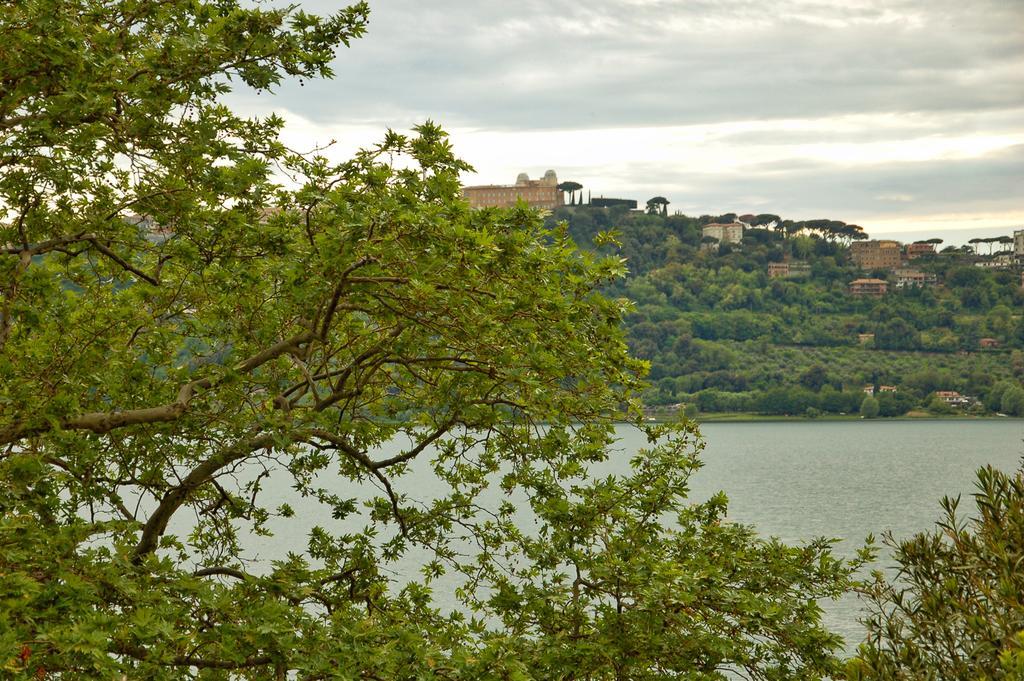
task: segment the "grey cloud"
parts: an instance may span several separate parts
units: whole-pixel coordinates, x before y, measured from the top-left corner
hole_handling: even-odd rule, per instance
[[[373,3],[369,34],[338,55],[335,80],[283,85],[274,98],[238,91],[231,96],[236,107],[255,111],[283,107],[321,124],[344,123],[405,128],[429,117],[450,128],[523,131],[697,124],[789,118],[818,119],[861,114],[892,113],[899,123],[886,127],[762,133],[744,132],[717,139],[724,152],[742,155],[748,145],[778,145],[781,159],[731,174],[704,174],[686,169],[684,159],[670,167],[633,163],[614,168],[558,168],[561,175],[585,182],[588,174],[600,174],[611,186],[591,188],[595,195],[666,196],[685,212],[767,211],[799,218],[830,216],[850,221],[953,212],[1020,212],[1019,192],[1024,183],[1024,154],[1019,147],[1005,154],[970,160],[891,164],[851,169],[787,156],[784,146],[809,143],[857,143],[977,134],[1022,134],[1024,123],[1024,3],[1015,0],[867,0],[833,3],[810,0],[587,0],[477,0],[382,0]],[[333,0],[302,0],[303,9],[325,12],[337,6]]]
[[[716,138],[718,142],[738,147],[757,146],[777,146],[782,147],[803,144],[893,142],[932,136],[949,136],[1020,132],[1024,118],[1024,106],[991,111],[970,111],[918,114],[912,113],[896,116],[885,125],[879,125],[877,120],[850,120],[844,125],[833,125],[823,128],[765,128],[724,134]]]
[[[1024,25],[1024,4],[994,0],[966,3],[943,0],[833,7],[793,0],[771,3],[738,1],[640,3],[605,0],[577,3],[566,0],[474,3],[453,0],[389,0],[374,4],[368,35],[338,56],[335,81],[283,85],[280,100],[299,113],[322,122],[340,119],[403,126],[428,116],[446,124],[501,129],[540,129],[702,123],[750,118],[813,117],[855,112],[996,110],[1020,106],[1024,89],[1024,33],[1008,27]],[[324,10],[331,4],[320,0],[305,0],[309,10]]]
[[[1024,186],[1024,144],[981,159],[888,164],[850,169],[827,164],[802,161],[767,173],[752,167],[736,173],[709,175],[683,169],[631,163],[608,174],[619,179],[628,190],[615,187],[592,187],[594,194],[621,195],[641,199],[660,194],[670,199],[674,208],[690,214],[719,213],[730,210],[741,212],[770,212],[797,219],[828,217],[861,224],[870,230],[870,217],[884,214],[890,217],[969,212],[990,213],[1020,209],[1019,188]],[[896,197],[908,197],[910,201],[892,200]]]

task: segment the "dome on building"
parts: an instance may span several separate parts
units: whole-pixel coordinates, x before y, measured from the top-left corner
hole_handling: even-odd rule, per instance
[[[529,183],[529,178],[528,174],[524,172],[525,173],[521,173],[517,176],[516,183],[518,185],[525,185]]]
[[[544,184],[553,185],[557,185],[558,183],[557,176],[554,170],[550,169],[544,173],[543,180]]]

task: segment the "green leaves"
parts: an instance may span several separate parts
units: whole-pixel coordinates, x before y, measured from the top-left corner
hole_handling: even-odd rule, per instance
[[[1024,606],[1021,602],[1024,584],[1020,567],[1024,560],[1024,471],[1007,474],[988,467],[978,470],[974,517],[964,518],[959,514],[957,500],[943,499],[944,515],[934,530],[898,542],[886,536],[900,570],[892,580],[877,572],[864,593],[871,611],[866,621],[868,636],[847,668],[848,679],[949,678],[1019,679],[1024,646],[1020,633],[1024,623]]]
[[[549,227],[530,209],[470,211],[460,197],[459,174],[468,169],[440,127],[428,121],[407,135],[389,131],[381,144],[340,165],[289,153],[276,138],[282,119],[244,120],[217,101],[236,81],[267,89],[286,75],[325,76],[335,47],[362,33],[368,8],[360,2],[327,18],[227,1],[109,2],[87,0],[29,0],[4,13],[0,111],[0,657],[7,670],[66,678],[564,678],[643,678],[665,673],[711,679],[729,664],[770,679],[796,670],[810,679],[833,671],[835,638],[821,628],[814,600],[845,589],[850,569],[830,558],[827,541],[792,549],[726,522],[724,496],[690,507],[684,495],[701,446],[690,423],[648,430],[651,445],[622,477],[600,476],[618,419],[641,426],[637,397],[647,365],[629,356],[621,327],[629,303],[602,298],[597,287],[625,274],[624,260],[578,252],[562,226]],[[422,585],[401,585],[416,557],[435,590],[455,579],[460,611],[443,614]],[[275,533],[289,549],[261,549],[258,559],[245,541]],[[300,187],[275,185],[270,169],[281,167]]]

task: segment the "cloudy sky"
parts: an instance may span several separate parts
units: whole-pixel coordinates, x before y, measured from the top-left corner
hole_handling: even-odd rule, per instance
[[[276,109],[288,120],[287,140],[300,149],[337,139],[331,154],[340,157],[379,138],[386,127],[402,129],[429,118],[449,129],[458,153],[476,167],[467,184],[511,183],[520,171],[536,177],[549,167],[598,195],[640,199],[663,194],[683,213],[770,212],[797,219],[828,217],[861,224],[871,233],[1024,228],[1024,0],[661,0],[376,0],[367,35],[338,55],[335,80],[282,86],[274,96],[235,92],[233,104],[254,114]],[[303,0],[305,10],[323,12],[338,4],[327,0]]]

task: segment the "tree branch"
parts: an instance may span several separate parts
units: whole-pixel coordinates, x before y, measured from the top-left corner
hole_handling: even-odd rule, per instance
[[[116,263],[121,267],[154,286],[160,286],[159,279],[146,273],[130,264],[96,239],[89,239],[89,242],[98,250]]]
[[[320,336],[322,340],[326,340],[334,315],[339,305],[340,299],[346,283],[350,281],[349,276],[353,271],[370,263],[371,261],[369,257],[364,257],[357,260],[342,272],[338,282],[334,289],[322,322],[320,329]]]
[[[378,470],[403,462],[413,459],[417,456],[426,448],[449,431],[456,421],[455,416],[447,420],[430,435],[419,443],[419,444],[408,451],[390,458],[372,462],[373,469]]]
[[[159,406],[122,411],[85,413],[62,421],[59,427],[63,430],[88,430],[98,434],[104,434],[116,429],[134,425],[174,421],[181,417],[188,409],[190,403],[197,390],[207,390],[216,387],[220,382],[205,378],[192,381],[182,386],[175,401]],[[239,363],[234,369],[237,373],[249,373],[265,363],[283,354],[296,350],[313,338],[312,332],[306,331],[269,347]],[[0,445],[10,444],[22,439],[47,432],[54,428],[51,424],[30,427],[14,425],[0,434]]]
[[[98,237],[94,235],[85,233],[80,233],[73,236],[53,239],[38,243],[33,246],[5,246],[0,249],[0,254],[7,255],[21,255],[27,253],[29,257],[47,252],[56,248],[70,244],[85,241],[90,241]]]
[[[241,580],[251,580],[253,576],[243,571],[233,568],[221,566],[214,566],[197,570],[193,573],[193,577],[219,576],[229,576]]]
[[[327,441],[333,447],[363,465],[382,485],[388,497],[392,510],[403,536],[407,536],[408,528],[398,502],[398,498],[392,487],[388,478],[380,470],[376,463],[363,452],[354,447],[344,439],[336,436],[322,429],[310,429],[306,431],[307,436]]]
[[[179,667],[189,667],[230,670],[251,668],[270,665],[275,660],[269,655],[250,657],[240,661],[207,659],[189,655],[180,655],[165,659],[153,659],[148,649],[125,642],[115,644],[113,652],[120,655],[126,655],[133,658],[161,666]]]
[[[144,556],[154,551],[160,538],[164,533],[172,516],[187,500],[194,491],[211,480],[218,470],[231,463],[247,456],[254,451],[271,446],[275,441],[275,436],[268,432],[239,442],[213,456],[197,466],[175,487],[170,490],[163,498],[144,526],[142,534],[134,551],[133,562],[139,563]]]

